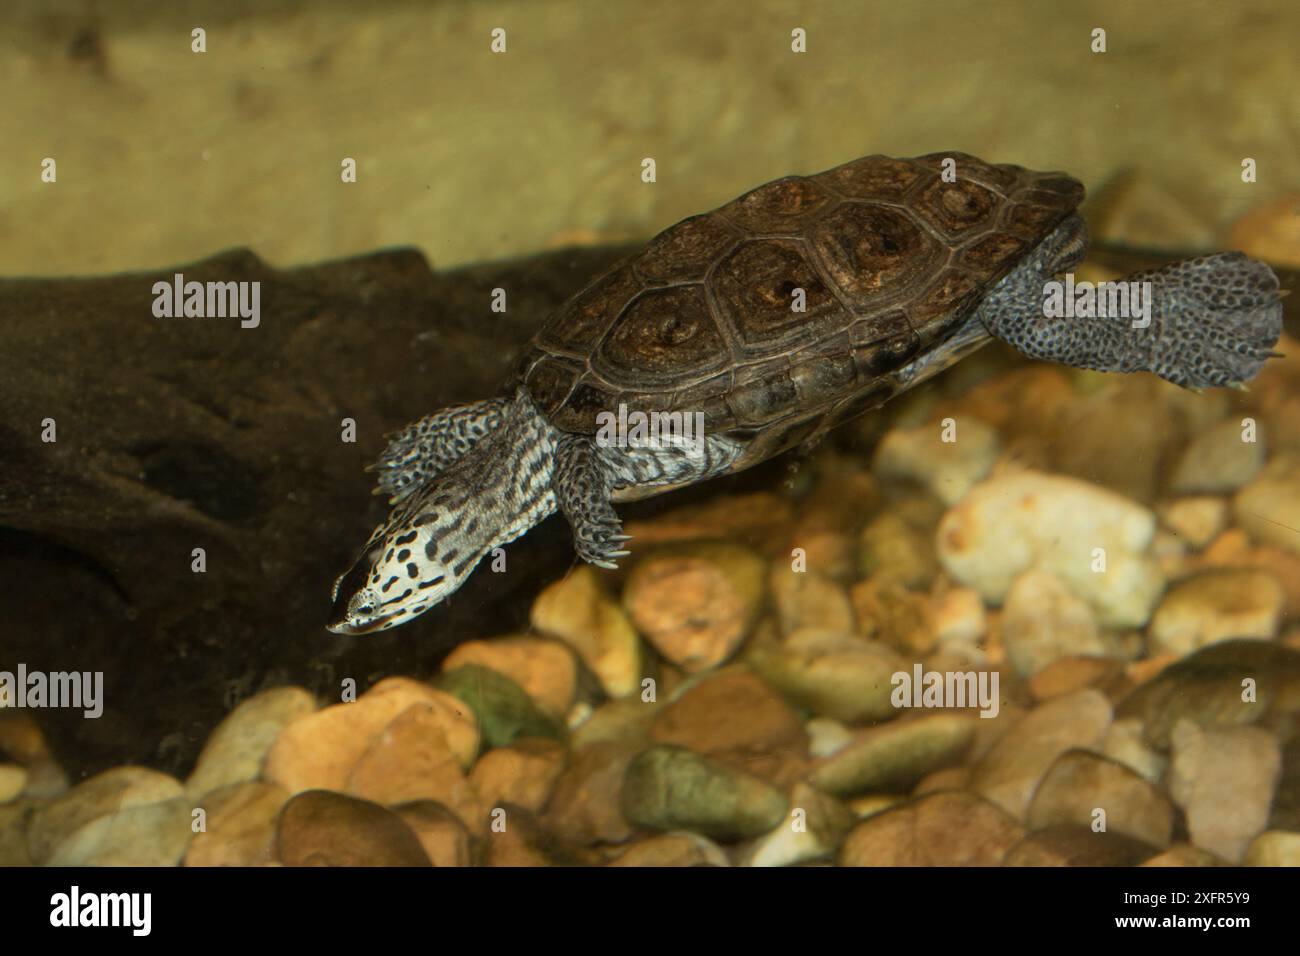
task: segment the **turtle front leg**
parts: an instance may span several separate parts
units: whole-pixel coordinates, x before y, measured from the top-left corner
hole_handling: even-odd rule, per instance
[[[407,498],[413,491],[463,457],[481,438],[500,427],[508,402],[502,397],[442,409],[390,435],[390,442],[379,460],[366,470],[379,472],[377,495],[388,495],[390,503],[394,504]]]
[[[1129,306],[1124,315],[1047,315],[1048,289],[1045,285],[1060,269],[1062,247],[1073,238],[1066,223],[1026,263],[995,286],[981,304],[977,316],[989,332],[1028,356],[1081,368],[1119,372],[1150,371],[1178,385],[1192,389],[1228,386],[1237,387],[1257,374],[1277,343],[1282,329],[1282,310],[1278,279],[1269,266],[1235,251],[1181,261],[1114,280],[1113,290],[1123,285]]]
[[[600,567],[610,569],[617,568],[616,560],[631,553],[621,547],[630,538],[622,532],[622,525],[611,504],[611,480],[590,439],[582,436],[567,435],[560,440],[557,448],[553,485],[558,505],[568,520],[573,533],[575,550],[583,560]]]

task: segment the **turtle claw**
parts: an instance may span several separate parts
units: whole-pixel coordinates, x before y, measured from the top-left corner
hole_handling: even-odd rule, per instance
[[[608,570],[618,570],[617,564],[611,561],[599,560],[589,560],[588,563],[600,568]]]

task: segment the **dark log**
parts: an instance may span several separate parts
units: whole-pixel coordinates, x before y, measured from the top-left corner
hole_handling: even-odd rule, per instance
[[[479,574],[443,608],[399,630],[368,638],[340,637],[324,630],[331,585],[387,510],[363,469],[384,448],[383,434],[445,404],[495,394],[508,375],[516,350],[556,305],[625,253],[625,249],[557,252],[522,261],[434,274],[418,251],[397,250],[309,267],[275,270],[244,249],[161,272],[86,279],[0,280],[0,670],[103,671],[105,710],[97,721],[68,710],[34,712],[73,778],[120,762],[140,762],[183,773],[214,724],[235,702],[265,686],[293,682],[335,699],[344,676],[364,687],[376,676],[391,673],[427,674],[457,641],[525,626],[535,588],[567,570],[574,559],[565,526],[555,518],[509,552],[510,574]],[[187,280],[261,282],[261,325],[242,329],[238,318],[156,318],[152,287],[180,271]],[[507,289],[507,312],[490,312],[490,292]],[[190,570],[195,547],[206,550],[206,574]],[[356,443],[341,441],[343,418],[356,420]],[[55,420],[57,442],[42,442],[42,420]]]

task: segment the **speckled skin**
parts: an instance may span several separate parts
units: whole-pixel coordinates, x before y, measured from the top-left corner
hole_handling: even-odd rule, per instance
[[[1035,358],[1106,371],[1148,370],[1188,388],[1239,384],[1257,372],[1281,333],[1278,281],[1268,267],[1234,252],[1190,260],[1124,279],[1152,282],[1154,308],[1148,328],[1134,328],[1129,318],[1047,318],[1043,284],[1083,259],[1087,230],[1075,212],[1084,187],[1062,173],[1038,173],[951,152],[902,161],[873,155],[812,177],[790,177],[767,184],[708,214],[688,219],[653,238],[644,251],[601,277],[559,310],[535,337],[502,397],[440,411],[399,433],[378,463],[379,487],[396,505],[387,523],[377,528],[353,568],[336,582],[331,630],[360,634],[406,622],[454,592],[482,558],[558,509],[568,518],[580,558],[606,568],[628,553],[613,502],[643,497],[755,464],[873,408],[997,337]],[[597,441],[597,416],[622,406],[641,411],[703,413],[706,430],[701,452],[609,446]],[[947,159],[955,161],[955,182],[940,176]],[[793,308],[802,292],[807,309]]]
[[[1154,304],[1148,328],[1133,328],[1130,318],[1046,318],[1041,310],[1044,282],[1078,264],[1086,249],[1086,225],[1076,216],[1068,219],[982,301],[975,317],[989,332],[1030,357],[1081,368],[1118,372],[1150,371],[1178,385],[1194,389],[1240,385],[1257,374],[1279,339],[1283,321],[1278,279],[1268,266],[1235,251],[1175,262],[1164,267],[1123,277],[1123,282],[1151,282]]]

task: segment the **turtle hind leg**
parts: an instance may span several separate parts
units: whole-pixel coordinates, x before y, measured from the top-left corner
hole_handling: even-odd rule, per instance
[[[1190,388],[1238,386],[1256,375],[1273,352],[1282,331],[1283,315],[1278,279],[1270,267],[1237,251],[1176,262],[1159,269],[1126,277],[1123,281],[1152,282],[1153,292],[1148,369],[1176,384]]]
[[[445,408],[409,425],[392,435],[386,449],[378,461],[366,470],[379,472],[376,494],[389,496],[390,503],[399,503],[431,478],[435,477],[466,454],[482,438],[501,425],[508,401],[504,397]]]
[[[602,568],[613,569],[617,567],[616,560],[630,553],[622,547],[627,538],[622,531],[622,525],[611,503],[612,480],[600,458],[595,454],[592,441],[584,436],[567,435],[559,441],[556,451],[556,463],[553,482],[557,503],[569,522],[573,533],[575,550],[583,560]]]
[[[1079,224],[1069,219],[1024,262],[989,291],[976,315],[990,333],[1029,357],[1081,368],[1118,372],[1151,371],[1176,384],[1192,389],[1238,385],[1257,374],[1282,332],[1282,311],[1277,278],[1268,266],[1236,252],[1190,259],[1115,280],[1107,290],[1123,290],[1128,307],[1123,315],[1078,315],[1067,317],[1045,314],[1048,281],[1077,259]]]

